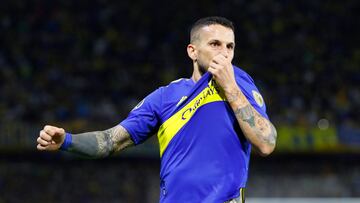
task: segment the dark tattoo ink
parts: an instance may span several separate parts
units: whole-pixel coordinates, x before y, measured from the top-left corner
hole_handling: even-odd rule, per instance
[[[107,130],[101,131],[88,132],[79,134],[75,134],[73,137],[71,146],[69,151],[73,152],[90,157],[91,158],[96,158],[105,157],[110,155],[116,151],[119,151],[133,145],[134,144],[130,138],[130,136],[126,130],[121,126],[119,125],[114,127]]]
[[[263,118],[250,104],[246,106],[238,109],[234,112],[236,117],[240,120],[241,120],[249,124],[250,127],[254,130],[255,134],[261,142],[265,143],[268,145],[274,146],[276,143],[277,134],[275,128],[267,119]]]
[[[251,106],[249,105],[246,106],[242,108],[237,109],[235,112],[236,117],[239,117],[243,121],[247,122],[250,126],[251,127],[255,127],[255,119],[253,110]]]

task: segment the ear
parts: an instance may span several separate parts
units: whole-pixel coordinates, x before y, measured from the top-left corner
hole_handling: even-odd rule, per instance
[[[189,57],[194,61],[198,60],[197,59],[197,53],[196,46],[192,44],[189,44],[187,47],[187,52]]]

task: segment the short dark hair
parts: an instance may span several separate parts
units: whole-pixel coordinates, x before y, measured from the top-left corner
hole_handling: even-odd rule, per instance
[[[235,28],[232,22],[232,21],[229,20],[223,17],[217,16],[212,16],[208,17],[202,18],[198,20],[192,25],[190,33],[190,41],[191,43],[198,39],[198,36],[197,31],[202,28],[202,27],[211,25],[218,24],[231,29],[231,30],[235,31]]]

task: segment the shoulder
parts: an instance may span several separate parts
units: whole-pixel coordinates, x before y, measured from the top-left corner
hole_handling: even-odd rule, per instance
[[[156,104],[156,105],[160,106],[164,103],[168,103],[170,101],[174,100],[178,100],[182,97],[193,87],[194,83],[191,79],[181,78],[171,82],[167,85],[163,86],[161,86],[151,93],[142,101],[139,103],[147,103],[152,105]]]
[[[255,108],[260,111],[258,112],[264,112],[261,114],[267,117],[266,113],[266,108],[264,100],[259,90],[255,84],[253,78],[241,68],[234,66],[234,69],[236,81],[238,85],[241,89],[249,101],[253,106],[257,107],[259,108]]]
[[[159,89],[162,93],[163,96],[168,97],[174,97],[183,96],[183,94],[193,87],[194,83],[191,79],[185,78],[180,78],[169,83],[168,85],[160,87]]]
[[[235,79],[236,77],[237,82],[245,82],[249,83],[254,84],[254,81],[252,77],[245,71],[240,67],[234,65],[233,68],[234,66]]]
[[[181,95],[193,86],[194,82],[190,79],[182,78],[170,82],[168,85],[162,86],[161,86],[147,96],[145,99],[152,100],[158,100],[163,98],[172,97],[176,97],[179,95]]]
[[[252,77],[246,72],[241,68],[236,66],[234,66],[234,68],[235,78],[238,85],[243,91],[248,92],[254,92],[254,91],[258,92],[258,89]]]
[[[181,87],[192,86],[193,82],[194,83],[191,79],[185,78],[181,78],[176,80],[175,80],[169,83],[168,85],[164,86],[163,87],[163,88],[168,89],[175,89]]]

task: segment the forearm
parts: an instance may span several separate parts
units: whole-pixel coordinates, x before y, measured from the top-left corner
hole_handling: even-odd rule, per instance
[[[72,135],[72,142],[68,150],[68,151],[83,155],[92,158],[98,158],[105,157],[110,155],[116,151],[119,151],[127,147],[134,145],[128,133],[121,125],[102,131],[86,132],[87,133],[76,134]]]
[[[276,144],[276,140],[277,134],[276,130],[272,123],[261,115],[254,109],[245,96],[237,86],[230,91],[226,92],[225,93],[228,101],[234,112],[240,127],[244,135],[255,148],[263,155],[267,155],[271,153],[274,149]]]

